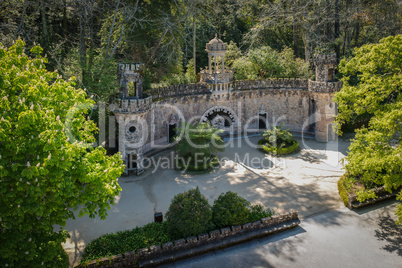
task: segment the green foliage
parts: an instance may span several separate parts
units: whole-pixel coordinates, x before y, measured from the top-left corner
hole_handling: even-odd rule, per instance
[[[93,218],[97,215],[102,219],[106,218],[108,210],[121,189],[117,181],[124,169],[120,155],[107,156],[104,147],[92,147],[97,129],[94,123],[87,119],[87,114],[94,102],[86,97],[85,91],[75,87],[74,81],[65,81],[55,72],[45,71],[46,58],[40,56],[42,49],[36,46],[29,51],[36,57],[30,59],[24,52],[24,42],[19,40],[9,50],[0,44],[0,218],[1,235],[0,240],[0,266],[16,267],[47,266],[56,266],[67,267],[68,259],[61,246],[68,235],[61,227],[54,231],[54,225],[64,226],[68,219],[74,218],[73,210],[79,210],[79,216],[86,214]]]
[[[176,138],[177,143],[175,147],[175,150],[179,157],[180,166],[185,168],[188,166],[194,166],[195,170],[203,170],[211,168],[211,166],[215,164],[215,154],[219,151],[224,151],[224,145],[223,141],[219,135],[224,131],[211,126],[207,123],[201,123],[196,126],[186,123],[179,128],[179,134]]]
[[[348,206],[349,199],[348,198],[348,193],[345,186],[344,181],[345,183],[345,175],[343,175],[338,181],[337,183],[338,189],[339,194],[345,206]]]
[[[111,96],[118,93],[118,81],[116,78],[117,63],[113,58],[105,60],[103,51],[101,49],[91,52],[92,54],[88,56],[87,60],[91,59],[91,65],[86,65],[83,68],[78,49],[76,50],[72,50],[67,56],[63,72],[63,78],[76,77],[82,87],[89,91],[90,94],[94,94],[99,99],[108,102]]]
[[[264,139],[259,140],[258,145],[260,150],[268,154],[277,155],[275,156],[286,155],[291,154],[298,151],[299,149],[299,143],[295,140],[292,141],[291,145],[290,145],[286,147],[279,147],[281,148],[275,147],[270,144],[263,138]]]
[[[186,67],[186,71],[185,75],[187,82],[187,84],[194,83],[198,82],[197,81],[196,74],[194,70],[194,59],[190,59]]]
[[[187,192],[176,194],[172,200],[166,215],[167,226],[169,234],[176,239],[183,238],[203,233],[211,230],[215,227],[211,221],[212,217],[212,213],[211,208],[206,197],[202,195],[198,187]]]
[[[249,211],[249,222],[251,222],[259,220],[263,218],[270,217],[275,214],[274,210],[273,210],[269,208],[265,208],[263,205],[259,204],[254,204],[250,206]]]
[[[221,194],[214,202],[212,209],[212,222],[219,228],[230,226],[243,224],[248,222],[250,213],[248,206],[250,206],[250,202],[245,199],[234,192],[229,191]]]
[[[236,80],[250,79],[264,79],[269,78],[290,77],[288,78],[299,77],[306,78],[310,77],[309,64],[303,60],[298,58],[294,59],[292,49],[288,48],[283,49],[282,52],[278,52],[270,47],[268,46],[262,46],[264,47],[252,49],[244,56],[239,57],[237,54],[233,62],[232,67]]]
[[[267,153],[277,155],[284,155],[292,153],[299,149],[299,145],[297,141],[293,139],[293,135],[289,131],[285,130],[280,126],[274,126],[273,128],[266,130],[263,134],[264,138],[258,141],[259,149]]]
[[[377,44],[366,45],[356,49],[354,57],[349,60],[342,60],[339,69],[343,74],[343,89],[336,94],[336,102],[338,103],[339,113],[336,120],[338,127],[355,117],[366,113],[372,115],[368,128],[363,127],[357,130],[355,138],[349,148],[345,166],[346,171],[352,176],[356,178],[368,189],[384,184],[388,192],[402,185],[402,160],[400,156],[402,152],[401,134],[402,128],[402,96],[401,92],[402,86],[402,35],[386,37]],[[361,190],[358,195],[362,202],[373,195]]]
[[[161,223],[150,223],[142,227],[137,227],[131,230],[122,231],[115,233],[111,233],[103,235],[93,240],[85,247],[83,256],[81,263],[101,258],[125,253],[158,244],[161,244],[172,240],[167,231],[167,222]]]
[[[265,140],[273,146],[279,148],[285,147],[286,145],[290,145],[293,140],[293,136],[288,130],[284,130],[281,126],[275,126],[270,129],[264,131],[263,136]]]

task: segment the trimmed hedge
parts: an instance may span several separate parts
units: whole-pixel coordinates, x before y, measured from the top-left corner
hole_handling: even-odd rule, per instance
[[[277,148],[271,145],[267,142],[265,138],[258,140],[258,148],[262,151],[266,153],[278,156],[291,154],[297,152],[299,149],[299,144],[295,139],[290,146],[281,148]]]
[[[93,240],[85,247],[83,257],[80,263],[84,265],[89,261],[112,256],[152,246],[203,233],[214,230],[216,225],[212,222],[212,210],[206,198],[202,195],[197,187],[186,192],[176,195],[172,200],[169,210],[166,214],[166,221],[162,223],[150,223],[142,227],[137,227],[131,230],[122,231],[103,235]],[[252,205],[245,199],[232,192],[225,193],[219,196],[226,196],[222,206],[218,208],[215,201],[213,208],[214,210],[229,216],[232,211],[223,212],[231,207],[235,207],[235,210],[240,207],[239,211],[233,211],[237,216],[241,215],[241,219],[236,219],[236,217],[232,217],[226,223],[220,216],[221,223],[218,227],[226,227],[256,221],[267,217],[271,217],[274,213],[270,208],[266,209],[261,205]],[[230,203],[233,199],[241,201],[234,205]]]
[[[343,201],[344,205],[347,206],[349,202],[348,195],[345,185],[344,186],[345,175],[342,175],[338,181],[337,183],[338,187],[338,191],[342,201]]]
[[[250,206],[250,202],[236,193],[230,191],[221,194],[214,202],[212,209],[212,220],[215,225],[219,228],[229,226],[240,225],[245,223],[249,221],[250,212],[248,208]]]
[[[250,206],[249,215],[249,221],[252,222],[257,221],[263,218],[270,217],[275,214],[274,210],[272,210],[269,208],[265,208],[263,205],[259,204],[255,204]]]
[[[131,230],[122,231],[115,233],[111,233],[103,235],[93,240],[85,247],[83,257],[80,263],[84,264],[87,261],[95,260],[95,259],[112,256],[147,247],[154,245],[172,241],[172,237],[169,236],[167,229],[167,222],[161,223],[150,223],[142,227],[137,227]]]
[[[212,220],[212,211],[207,199],[200,191],[197,185],[197,188],[175,195],[166,214],[167,230],[172,238],[178,239],[196,235],[213,230],[215,227],[211,220]]]

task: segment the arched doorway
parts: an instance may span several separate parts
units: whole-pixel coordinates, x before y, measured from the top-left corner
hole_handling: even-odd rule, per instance
[[[229,107],[223,106],[214,106],[206,111],[201,117],[200,123],[201,122],[210,122],[212,126],[213,125],[226,131],[233,131],[233,128],[238,126],[238,122],[239,122],[237,117],[233,110]]]

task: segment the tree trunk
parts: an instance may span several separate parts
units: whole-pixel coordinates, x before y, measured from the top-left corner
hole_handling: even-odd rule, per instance
[[[81,2],[83,1],[79,1],[79,8],[78,6],[79,14],[78,13],[79,21],[80,32],[79,45],[79,50],[80,64],[82,76],[82,82],[85,87],[87,74],[86,69],[87,69],[86,65],[86,25],[84,19],[84,14],[85,10],[84,3]]]
[[[194,72],[195,76],[197,74],[196,67],[196,28],[195,19],[195,15],[193,15],[193,54],[194,68]]]
[[[339,13],[339,0],[335,0],[335,16],[334,33],[334,37],[336,44],[335,48],[336,52],[337,63],[338,61],[339,63],[340,55],[340,47],[339,40],[336,40],[339,38],[340,34],[340,30]]]
[[[45,2],[42,0],[40,3],[40,11],[42,24],[43,38],[42,44],[41,44],[45,51],[49,50],[48,49],[48,43],[49,39],[48,32],[48,28],[47,24],[45,6]]]
[[[295,4],[294,6],[293,4],[293,45],[294,55],[296,59],[298,56],[298,30],[296,10]]]

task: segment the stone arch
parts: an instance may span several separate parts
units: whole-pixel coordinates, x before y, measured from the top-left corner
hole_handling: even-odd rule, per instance
[[[170,143],[174,142],[174,138],[176,135],[177,134],[175,129],[179,127],[180,120],[180,116],[177,114],[173,112],[167,117],[166,123],[167,131],[167,139],[168,143]]]
[[[222,115],[226,115],[230,120],[230,127],[237,127],[239,124],[239,120],[235,112],[229,107],[221,105],[217,106],[215,106],[210,108],[206,111],[205,111],[201,117],[200,122],[200,123],[203,122],[212,121],[211,115],[212,116],[218,116],[222,117]]]

